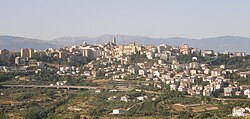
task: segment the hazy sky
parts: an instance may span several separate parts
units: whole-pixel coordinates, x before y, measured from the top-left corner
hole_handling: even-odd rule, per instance
[[[91,37],[108,34],[139,35],[153,37],[175,37],[200,38],[227,35],[233,35],[250,37],[250,0],[169,0],[0,0],[0,35],[8,35],[21,36],[48,40],[64,36],[87,36]]]

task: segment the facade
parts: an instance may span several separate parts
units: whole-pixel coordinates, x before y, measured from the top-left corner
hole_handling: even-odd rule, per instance
[[[224,96],[231,96],[235,95],[236,90],[237,92],[237,87],[234,87],[230,86],[225,88],[224,89]]]
[[[202,51],[201,55],[205,57],[206,56],[213,56],[215,54],[214,51],[215,50],[205,50],[203,51]]]
[[[238,57],[242,57],[246,56],[246,53],[244,52],[235,52],[235,56]]]
[[[34,49],[30,48],[22,48],[21,51],[21,57],[22,57],[25,58],[23,57],[32,58],[34,55]]]
[[[244,108],[240,107],[234,107],[232,110],[232,116],[237,117],[242,117],[249,116],[250,115],[249,111],[250,112],[249,108],[248,107]]]
[[[191,62],[189,65],[191,69],[200,69],[200,63],[198,62]]]
[[[5,49],[1,50],[0,51],[0,61],[5,62],[9,62],[9,60],[11,56],[10,51],[9,51]]]
[[[248,72],[239,72],[240,77],[245,78],[249,78],[250,76],[250,71],[246,71]]]
[[[186,55],[190,53],[191,52],[190,48],[188,44],[184,44],[179,47],[180,51],[181,54]]]
[[[63,59],[65,59],[67,56],[67,52],[63,51],[59,51],[59,53],[58,58]]]
[[[113,114],[121,114],[127,111],[125,110],[127,109],[121,108],[117,109],[115,109],[113,110]]]
[[[121,56],[125,54],[126,55],[128,55],[136,53],[137,49],[137,47],[135,43],[131,43],[127,45],[121,45],[117,48],[116,49],[116,54],[117,56]]]
[[[82,50],[82,55],[87,58],[92,60],[97,58],[98,57],[102,56],[101,55],[101,53],[100,49],[97,48],[87,47],[83,49]]]

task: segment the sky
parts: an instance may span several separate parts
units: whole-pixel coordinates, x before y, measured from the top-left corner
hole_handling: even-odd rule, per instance
[[[8,35],[42,39],[45,40],[49,40],[60,37],[78,37],[82,36],[95,37],[105,34],[136,35],[160,38],[174,37],[199,38],[215,37],[229,35],[250,37],[250,0],[0,0],[0,35]]]

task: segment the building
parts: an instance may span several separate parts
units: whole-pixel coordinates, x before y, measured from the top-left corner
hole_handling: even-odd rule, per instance
[[[250,109],[248,107],[244,108],[240,107],[234,107],[232,110],[232,116],[237,117],[242,117],[249,116],[250,115],[249,111],[250,113]]]
[[[247,89],[243,91],[243,94],[249,98],[250,98],[250,89]]]
[[[59,53],[58,58],[63,59],[65,59],[67,56],[67,52],[63,51],[59,51]]]
[[[87,57],[85,58],[92,59],[90,60],[96,59],[96,58],[101,56],[101,50],[99,48],[95,47],[86,47],[82,49],[82,56]]]
[[[115,45],[117,41],[115,37],[113,38],[113,42]]]
[[[92,50],[90,49],[83,49],[83,56],[89,58],[91,58],[93,55]]]
[[[113,109],[113,114],[121,114],[127,111],[125,110],[127,109],[121,108],[117,109]]]
[[[30,48],[22,48],[21,51],[21,57],[23,58],[27,57],[28,58],[32,58],[34,55],[34,49]]]
[[[189,65],[190,68],[193,69],[200,69],[200,63],[198,62],[191,62]]]
[[[239,72],[240,77],[243,78],[249,78],[250,76],[250,71],[246,71],[248,72]]]
[[[0,51],[0,61],[5,62],[9,62],[9,60],[11,56],[10,51],[9,51],[5,49],[1,50]]]
[[[215,54],[214,51],[215,50],[205,50],[203,51],[202,51],[201,55],[205,57],[206,56],[213,56]]]
[[[180,52],[181,54],[186,55],[190,53],[191,52],[190,48],[191,49],[188,44],[181,44],[183,45],[179,46]]]
[[[222,74],[222,69],[218,68],[215,69],[211,71],[211,76],[215,77],[223,75]]]
[[[237,87],[229,86],[230,87],[225,87],[224,90],[224,96],[231,96],[235,95],[235,91],[236,92],[238,88]]]
[[[244,52],[235,52],[235,56],[238,57],[242,57],[246,56],[246,53]]]
[[[20,65],[24,65],[28,62],[28,58],[27,57],[23,58],[17,57],[15,59],[15,64]]]
[[[137,47],[135,43],[131,43],[127,45],[121,45],[117,48],[116,49],[116,54],[117,56],[128,55],[135,54],[137,50]]]

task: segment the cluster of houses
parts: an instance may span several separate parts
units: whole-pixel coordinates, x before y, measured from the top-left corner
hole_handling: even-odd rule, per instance
[[[144,85],[147,86],[153,82],[155,87],[160,89],[165,86],[161,84],[166,84],[170,85],[170,90],[185,92],[191,95],[198,95],[211,96],[215,91],[219,91],[224,90],[224,96],[232,96],[237,95],[235,96],[245,95],[249,97],[249,92],[248,94],[249,89],[250,89],[248,85],[242,85],[234,84],[233,79],[224,78],[226,74],[238,73],[241,78],[248,78],[250,72],[239,72],[235,69],[227,69],[224,64],[217,68],[213,68],[209,67],[209,64],[202,64],[198,62],[196,56],[192,62],[186,64],[182,64],[176,59],[171,62],[173,63],[166,63],[170,60],[164,61],[166,60],[159,59],[158,62],[154,63],[146,61],[141,63],[131,63],[130,56],[126,56],[123,58],[119,58],[111,60],[103,61],[100,63],[105,67],[94,69],[94,61],[87,65],[88,66],[87,70],[90,74],[88,75],[95,76],[96,72],[101,70],[104,72],[104,76],[108,79],[123,79],[130,75],[134,75],[133,80],[140,79],[144,79],[147,83]],[[203,82],[207,82],[207,85],[196,84],[197,80],[201,80]],[[126,61],[127,67],[122,66],[123,61]],[[121,63],[117,65],[117,61]],[[225,85],[229,83],[231,85]]]
[[[57,75],[78,76],[85,76],[89,78],[94,78],[101,75],[106,79],[126,79],[126,78],[135,80],[138,79],[142,79],[146,81],[146,87],[153,83],[154,87],[161,89],[166,84],[170,85],[170,90],[185,92],[191,95],[198,95],[211,96],[215,91],[224,90],[224,96],[243,95],[247,95],[249,98],[249,86],[241,86],[235,83],[230,79],[225,78],[225,75],[234,73],[238,73],[241,78],[250,78],[250,71],[240,72],[236,69],[229,69],[222,63],[220,67],[214,68],[210,67],[210,64],[201,63],[198,57],[192,57],[192,62],[186,63],[181,62],[178,56],[183,55],[195,54],[205,57],[211,57],[215,58],[220,54],[210,50],[201,50],[197,48],[192,48],[187,43],[179,46],[161,45],[157,46],[151,45],[138,45],[135,43],[131,43],[127,45],[117,45],[115,37],[112,42],[101,44],[90,44],[84,43],[81,45],[76,45],[69,47],[57,49],[53,49],[51,48],[44,51],[36,51],[30,48],[25,49],[21,49],[21,56],[16,56],[16,64],[22,64],[20,61],[29,62],[29,66],[35,65],[39,68],[45,67],[45,63],[34,60],[33,57],[43,57],[43,56],[60,59],[69,62],[89,63],[82,67],[68,66],[57,66]],[[147,59],[142,62],[133,62],[132,55],[138,54]],[[224,52],[231,57],[240,57],[247,55],[243,52],[236,52],[234,53]],[[0,55],[5,62],[11,52],[5,50],[1,50]],[[0,70],[7,71],[11,69],[7,67],[0,67]],[[202,85],[197,81],[202,79],[202,82],[209,82],[205,85]],[[149,60],[155,60],[153,62]]]

